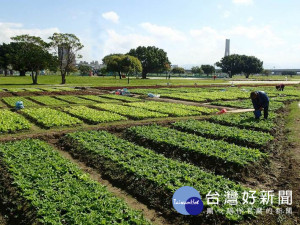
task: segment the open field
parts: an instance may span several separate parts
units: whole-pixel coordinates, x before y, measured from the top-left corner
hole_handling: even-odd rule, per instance
[[[69,88],[36,90],[4,90],[0,93],[1,112],[0,121],[0,174],[0,217],[4,224],[195,224],[275,224],[279,221],[283,221],[287,224],[298,224],[299,220],[299,158],[296,154],[299,150],[299,108],[300,86],[287,86],[284,92],[275,91],[273,87],[258,87],[268,93],[271,99],[269,118],[255,120],[252,112],[240,112],[240,109],[252,109],[249,94],[256,87],[213,87],[209,85],[205,88],[184,87],[180,88],[144,89],[140,87],[130,90],[135,96],[113,95],[110,91],[100,87],[77,91]],[[172,196],[177,189],[184,186],[194,187],[200,193],[204,206],[204,211],[197,216],[182,216],[172,207]],[[295,203],[280,204],[279,190],[292,190]],[[98,79],[85,77],[87,86],[109,86],[122,85],[102,78],[102,83],[87,84]],[[273,190],[274,198],[272,203],[260,201],[267,190]],[[14,102],[22,99],[25,109],[14,110]],[[40,76],[42,82],[50,84],[53,77]],[[213,194],[218,197],[218,204],[211,204],[209,198]],[[161,98],[147,98],[149,92],[161,94]],[[79,84],[81,77],[70,78],[71,82]],[[224,108],[228,110],[226,114],[215,114]],[[235,198],[229,201],[228,193],[234,193]],[[251,199],[252,203],[245,204],[246,195]],[[153,80],[147,80],[147,85],[153,84]],[[2,93],[14,93],[8,96]],[[136,85],[141,86],[138,79]],[[271,208],[274,213],[269,214]]]
[[[124,79],[120,80],[117,76],[116,80],[114,77],[95,77],[79,76],[75,76],[69,75],[71,76],[67,76],[67,85],[70,86],[141,86],[158,85],[162,85],[167,86],[167,82],[171,85],[194,85],[195,83],[202,84],[211,84],[228,83],[222,80],[218,80],[214,81],[212,78],[206,79],[191,80],[185,79],[174,79],[169,80],[163,79],[148,79],[144,80],[140,79],[136,79],[135,77],[130,78],[130,83],[128,84],[128,79]],[[61,81],[61,76],[55,75],[41,75],[38,79],[38,85],[32,85],[32,80],[30,76],[23,77],[17,76],[9,77],[11,76],[4,77],[0,77],[0,88],[21,88],[42,87],[46,85],[60,85]]]

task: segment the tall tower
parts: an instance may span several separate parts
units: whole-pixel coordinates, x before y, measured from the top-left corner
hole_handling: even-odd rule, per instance
[[[230,39],[226,39],[225,48],[225,56],[229,56],[230,54]]]

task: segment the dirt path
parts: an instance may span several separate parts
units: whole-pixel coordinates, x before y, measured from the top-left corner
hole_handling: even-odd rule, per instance
[[[61,150],[57,144],[57,139],[48,140],[48,142],[52,145],[58,150],[60,154],[72,162],[79,166],[79,168],[89,174],[92,179],[107,187],[107,190],[112,193],[117,197],[124,200],[130,208],[141,211],[145,217],[147,219],[153,223],[153,224],[162,225],[168,225],[170,224],[166,219],[162,217],[162,213],[161,213],[150,208],[133,197],[123,190],[111,184],[108,180],[103,178],[99,171],[95,170],[95,169],[88,166],[84,163],[78,160],[73,158],[68,152]]]

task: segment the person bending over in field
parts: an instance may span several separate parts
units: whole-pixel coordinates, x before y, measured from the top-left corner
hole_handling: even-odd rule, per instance
[[[255,110],[254,113],[256,119],[260,119],[258,118],[261,116],[261,112],[263,109],[264,113],[264,119],[267,119],[268,117],[269,103],[269,99],[267,95],[264,91],[254,91],[256,92],[251,92],[250,97],[252,99],[252,103]]]
[[[283,91],[285,86],[284,84],[279,84],[281,85],[276,85],[276,89],[280,91]]]

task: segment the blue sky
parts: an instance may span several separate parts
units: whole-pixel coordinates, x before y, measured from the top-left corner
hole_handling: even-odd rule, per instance
[[[264,61],[264,68],[300,68],[300,22],[299,17],[300,1],[294,0],[178,0],[89,0],[82,1],[76,0],[0,0],[1,11],[0,18],[0,42],[9,42],[11,36],[27,33],[40,36],[46,39],[54,32],[73,33],[78,36],[85,46],[81,53],[86,61],[96,60],[100,61],[106,55],[112,53],[124,53],[140,45],[154,45],[167,51],[171,63],[188,68],[193,65],[213,64],[224,56],[225,38],[231,39],[231,53],[253,55]]]

